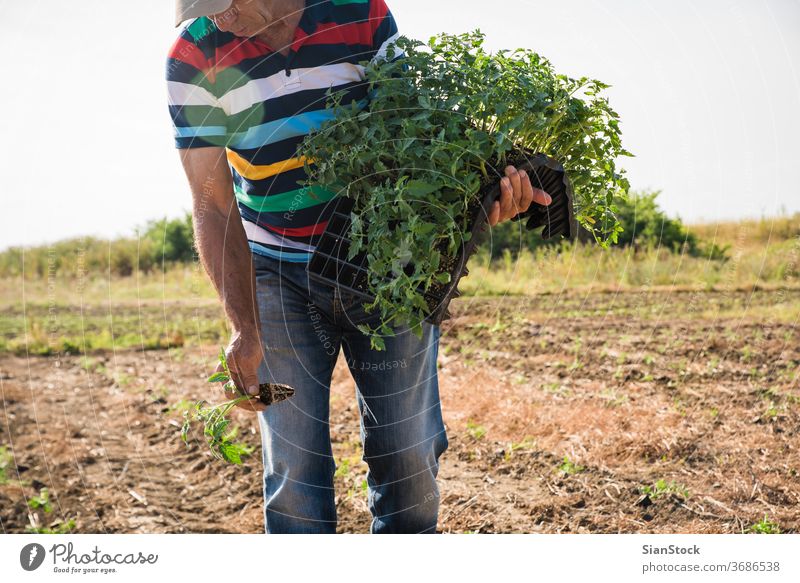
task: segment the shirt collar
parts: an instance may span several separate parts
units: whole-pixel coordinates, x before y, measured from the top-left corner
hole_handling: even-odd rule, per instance
[[[295,32],[294,40],[292,46],[292,50],[296,51],[304,44],[305,40],[317,30],[318,24],[327,17],[331,9],[331,4],[330,0],[305,0],[305,5],[304,10]]]
[[[299,23],[298,28],[302,29],[306,35],[312,34],[316,29],[318,23],[330,12],[331,6],[330,0],[305,0],[305,6],[303,14]]]

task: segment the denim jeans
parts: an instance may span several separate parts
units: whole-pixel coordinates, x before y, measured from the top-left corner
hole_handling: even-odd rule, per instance
[[[439,493],[436,481],[439,458],[448,445],[440,407],[437,377],[438,326],[425,325],[421,339],[407,329],[397,329],[395,335],[385,338],[386,351],[371,351],[369,339],[355,327],[361,323],[376,323],[377,313],[367,314],[359,298],[308,279],[304,264],[284,262],[254,253],[257,294],[265,353],[259,372],[260,382],[284,383],[296,388],[294,397],[271,406],[259,414],[264,468],[264,516],[266,533],[335,533],[337,521],[334,492],[335,465],[330,442],[329,408],[331,376],[341,347],[357,387],[356,395],[364,460],[367,464],[368,506],[372,514],[371,533],[435,533],[437,524]]]

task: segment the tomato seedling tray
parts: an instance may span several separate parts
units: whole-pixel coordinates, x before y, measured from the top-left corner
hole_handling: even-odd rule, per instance
[[[331,286],[369,302],[374,300],[368,289],[369,265],[365,251],[348,260],[351,242],[350,231],[354,200],[341,196],[330,202],[334,207],[326,227],[307,266],[307,272],[310,279]],[[533,186],[547,192],[552,198],[551,204],[546,206],[533,203],[526,212],[516,216],[516,220],[527,220],[526,226],[529,230],[544,226],[541,234],[544,239],[561,238],[572,240],[577,236],[577,225],[574,215],[572,188],[563,168],[557,161],[542,154],[536,154],[517,163],[515,167],[526,170]],[[467,262],[481,240],[485,230],[492,205],[500,197],[500,178],[505,174],[498,170],[496,178],[477,193],[482,205],[474,211],[470,238],[463,246],[456,259],[446,270],[450,273],[450,282],[424,293],[430,313],[426,321],[438,325],[450,316],[447,308],[452,299],[459,296],[458,285],[461,278],[468,274]]]

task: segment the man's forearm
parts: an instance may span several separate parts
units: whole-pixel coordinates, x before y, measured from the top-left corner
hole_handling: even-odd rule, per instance
[[[203,209],[203,213],[198,213],[198,209],[194,208],[195,239],[201,261],[217,291],[234,331],[246,334],[259,333],[260,326],[255,291],[255,280],[251,254],[238,211],[234,208],[230,214],[213,207]]]

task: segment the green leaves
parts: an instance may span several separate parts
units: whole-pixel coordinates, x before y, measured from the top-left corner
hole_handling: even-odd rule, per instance
[[[438,283],[445,284],[450,282],[451,281],[451,277],[450,273],[446,272],[444,273],[439,273],[434,276],[434,278]]]
[[[230,377],[224,372],[217,372],[208,378],[208,382],[226,382],[230,380]]]
[[[43,486],[40,490],[39,495],[32,495],[28,501],[28,506],[32,509],[36,509],[41,508],[46,513],[52,512],[52,507],[49,494],[49,489]]]
[[[413,198],[421,198],[439,190],[441,186],[434,183],[430,183],[419,180],[411,180],[406,183],[404,191]]]
[[[228,366],[225,352],[224,347],[220,347],[220,351],[218,357],[219,362],[223,369],[224,374],[230,378],[230,371]]]
[[[241,457],[250,454],[254,451],[253,447],[240,444],[230,443],[226,443],[219,444],[218,449],[222,459],[230,463],[237,464],[237,465],[242,463]]]
[[[438,272],[450,270],[468,237],[482,188],[494,186],[507,166],[540,151],[562,162],[575,191],[577,219],[603,246],[617,241],[621,228],[613,211],[613,202],[630,187],[615,160],[630,154],[622,148],[619,116],[610,108],[602,82],[584,77],[576,79],[556,73],[548,60],[527,49],[486,53],[483,34],[478,31],[456,35],[441,34],[424,43],[401,36],[395,47],[405,55],[396,61],[364,62],[370,100],[365,110],[343,101],[344,92],[331,92],[329,104],[337,116],[304,140],[299,153],[318,162],[308,168],[308,185],[323,184],[335,188],[355,201],[349,259],[366,250],[370,262],[369,290],[376,298],[371,307],[381,314],[381,328],[365,330],[373,335],[403,324],[417,330],[429,311],[423,294],[433,286],[449,284],[449,276]]]
[[[245,394],[217,405],[209,405],[203,400],[196,402],[193,407],[184,412],[181,430],[181,439],[189,446],[188,438],[193,422],[200,422],[203,426],[203,433],[213,456],[229,463],[242,464],[242,456],[251,454],[254,448],[234,441],[239,429],[230,426],[230,421],[227,417],[228,413],[241,402],[254,398]],[[214,373],[208,378],[208,382],[226,382],[225,388],[230,391],[239,392],[230,376],[224,349],[221,347],[218,359],[224,371]]]

